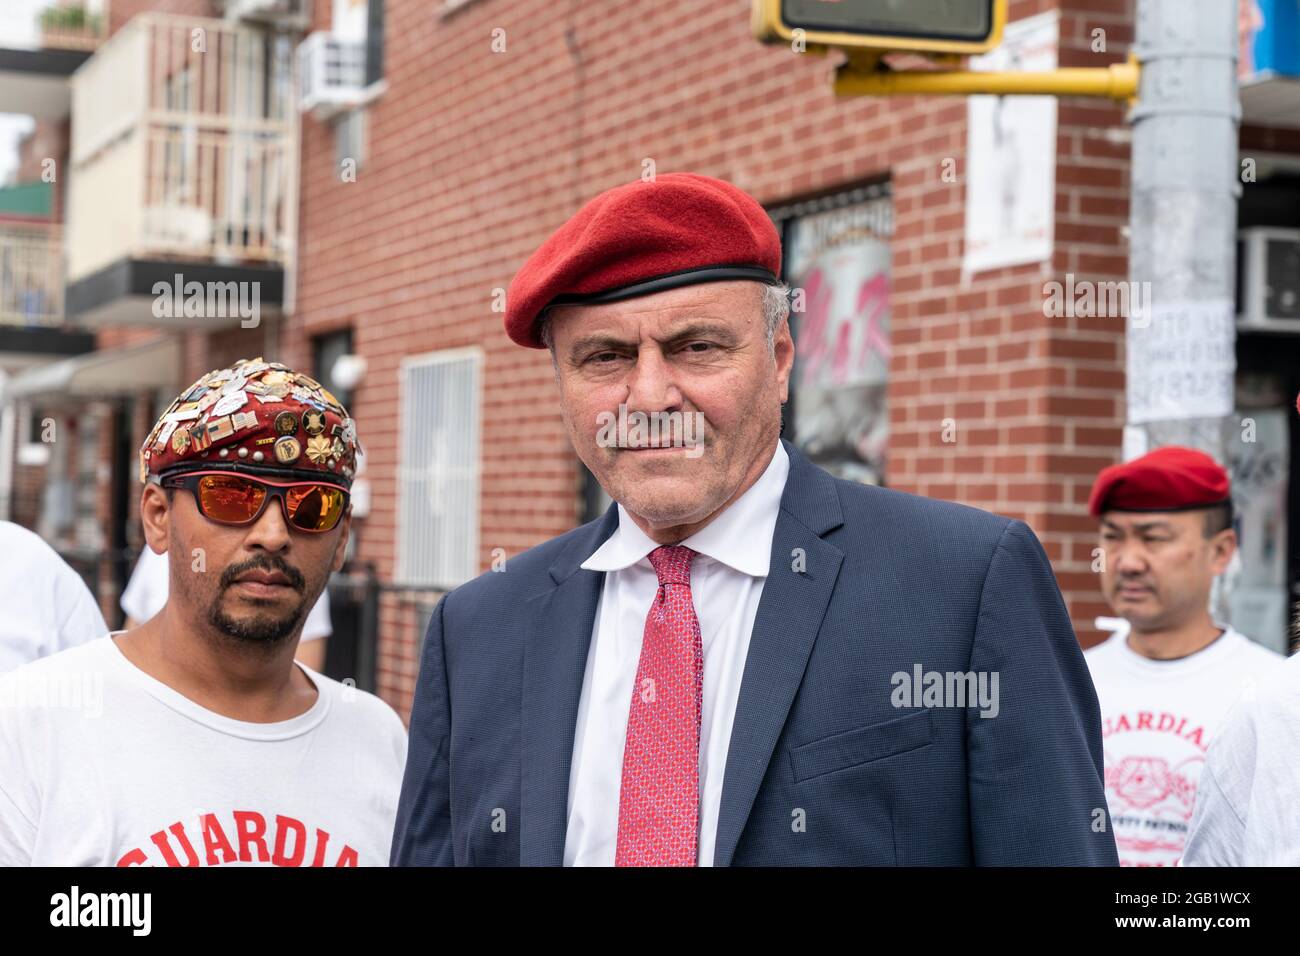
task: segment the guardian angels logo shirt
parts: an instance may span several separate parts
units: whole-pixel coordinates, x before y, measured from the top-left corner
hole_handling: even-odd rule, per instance
[[[1124,630],[1085,652],[1101,708],[1105,791],[1121,866],[1173,866],[1182,855],[1194,809],[1199,781],[1209,745],[1230,707],[1249,682],[1262,678],[1281,663],[1281,657],[1228,627],[1220,637],[1195,654],[1177,660],[1151,660],[1129,648]]]
[[[320,692],[313,707],[291,720],[266,724],[237,721],[207,710],[132,665],[109,635],[0,676],[0,866],[47,865],[108,866],[386,866],[406,754],[406,731],[398,715],[380,699],[303,668]]]

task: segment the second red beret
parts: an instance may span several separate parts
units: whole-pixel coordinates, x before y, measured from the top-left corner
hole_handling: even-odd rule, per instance
[[[1227,471],[1205,452],[1180,446],[1165,446],[1128,462],[1103,469],[1099,474],[1090,493],[1089,512],[1096,517],[1109,510],[1128,511],[1173,511],[1212,506],[1230,498],[1230,481]]]

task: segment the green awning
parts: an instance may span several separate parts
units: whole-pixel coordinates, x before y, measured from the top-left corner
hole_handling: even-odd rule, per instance
[[[11,215],[39,218],[47,218],[52,215],[54,204],[53,184],[42,182],[30,182],[0,187],[0,217]]]

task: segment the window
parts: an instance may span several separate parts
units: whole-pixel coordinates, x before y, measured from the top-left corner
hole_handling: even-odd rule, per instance
[[[384,31],[384,0],[333,0],[331,33],[338,38],[364,44],[365,73],[364,86],[370,86],[383,79]]]
[[[344,407],[350,410],[352,403],[352,391],[338,382],[334,376],[334,366],[338,359],[351,353],[353,339],[351,329],[346,329],[341,331],[317,336],[312,339],[313,357],[313,377],[335,396]]]
[[[476,348],[443,351],[404,359],[400,371],[401,380],[398,485],[398,536],[397,579],[401,584],[442,589],[453,587],[473,577],[478,571],[478,553],[482,351]]]

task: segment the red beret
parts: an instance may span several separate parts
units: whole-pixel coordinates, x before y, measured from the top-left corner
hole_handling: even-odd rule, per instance
[[[534,322],[545,307],[552,304],[612,302],[693,284],[721,280],[748,279],[774,284],[779,281],[781,262],[780,238],[771,218],[757,201],[732,184],[696,173],[670,173],[612,188],[590,200],[539,247],[519,270],[508,289],[505,327],[511,340],[531,348],[544,348]]]
[[[1090,494],[1089,512],[1098,517],[1105,511],[1176,511],[1213,506],[1230,500],[1230,481],[1227,471],[1207,454],[1194,449],[1178,446],[1165,446],[1131,461],[1102,469]]]
[[[209,372],[179,395],[154,426],[140,451],[140,478],[146,482],[149,476],[196,470],[225,470],[312,480],[329,480],[348,488],[355,473],[358,445],[355,423],[334,396],[313,378],[259,358],[240,361],[230,368]]]

